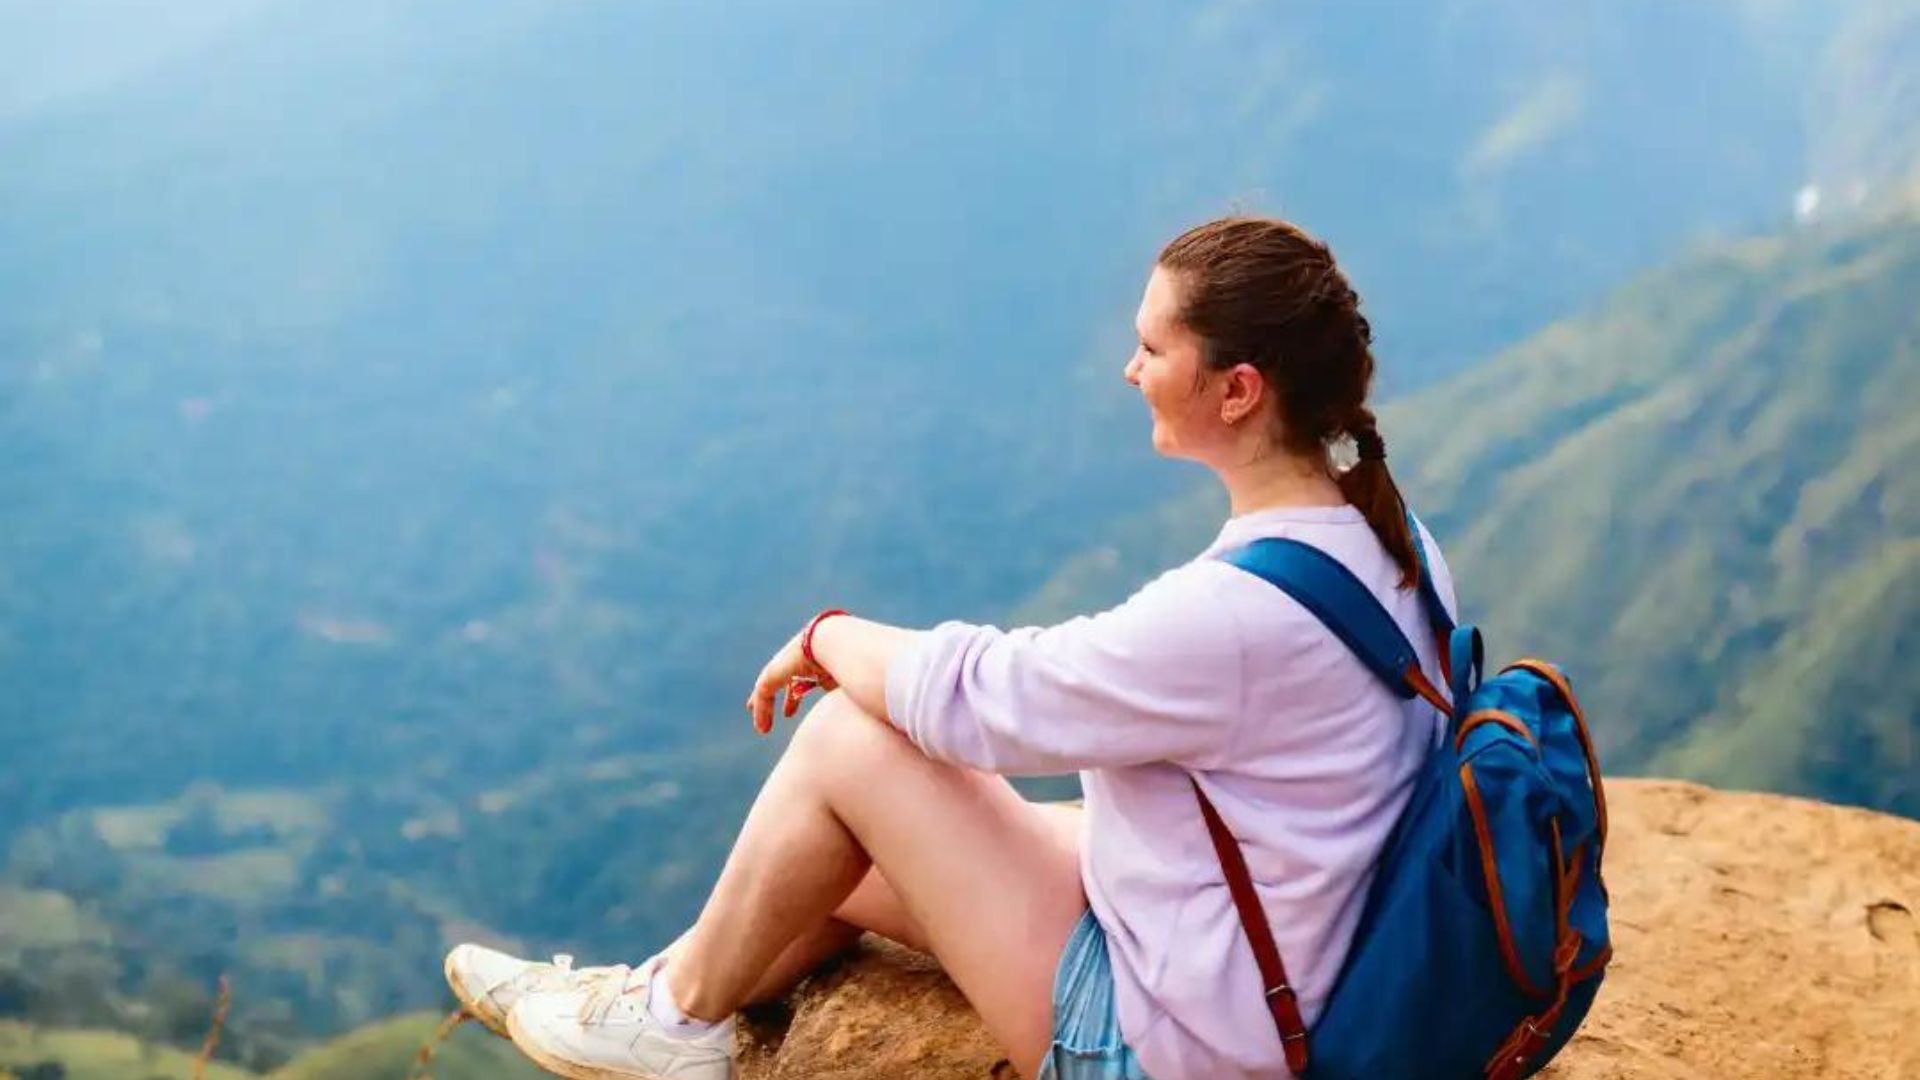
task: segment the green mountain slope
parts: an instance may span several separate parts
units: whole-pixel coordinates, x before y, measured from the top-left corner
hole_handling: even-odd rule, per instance
[[[452,942],[479,938],[534,955],[559,947],[613,960],[641,957],[690,923],[776,744],[744,735],[699,750],[643,755],[607,754],[584,768],[535,769],[512,783],[477,787],[451,799],[399,785],[371,800],[350,788],[232,792],[205,783],[170,801],[75,811],[17,834],[3,869],[34,888],[0,885],[0,1017],[15,1015],[44,1027],[162,1028],[197,1045],[218,975],[230,975],[235,999],[223,1046],[256,1069],[279,1065],[308,1041],[445,998],[439,960]],[[552,925],[573,926],[536,945],[489,928],[513,924],[515,912],[546,910]],[[144,1021],[158,999],[177,1024]],[[382,867],[405,865],[405,878]]]
[[[1675,772],[1723,784],[1797,792],[1920,815],[1920,671],[1903,661],[1920,643],[1920,376],[1920,215],[1904,211],[1716,249],[1636,280],[1590,314],[1556,325],[1476,370],[1384,410],[1395,474],[1445,547],[1469,615],[1483,625],[1498,659],[1534,652],[1563,661],[1583,693],[1610,769]],[[1110,600],[1153,568],[1190,555],[1215,529],[1223,509],[1218,493],[1204,490],[1130,523],[1105,547],[1073,559],[1021,613],[1038,619]]]
[[[420,1012],[360,1028],[316,1048],[269,1075],[269,1080],[400,1080],[407,1075],[419,1050],[432,1036],[440,1018]],[[510,1044],[469,1023],[439,1047],[430,1066],[435,1080],[526,1080],[547,1075],[527,1062]]]
[[[55,1028],[0,1021],[0,1076],[33,1075],[34,1067],[60,1066],[66,1080],[187,1080],[194,1075],[194,1055],[115,1031]],[[419,1050],[432,1039],[441,1018],[430,1013],[413,1013],[362,1027],[312,1049],[276,1071],[262,1075],[222,1062],[210,1063],[203,1072],[207,1080],[310,1080],[402,1080],[412,1074]],[[543,1075],[506,1042],[469,1023],[438,1045],[429,1066],[433,1080],[532,1080]]]
[[[1405,483],[1435,523],[1498,648],[1560,656],[1581,678],[1617,764],[1920,812],[1913,736],[1920,677],[1899,659],[1920,633],[1920,597],[1909,574],[1920,529],[1920,476],[1909,467],[1920,441],[1920,221],[1907,215],[1740,246],[1641,281],[1598,315],[1559,327],[1461,382],[1409,402],[1393,414]],[[1476,592],[1502,572],[1500,592]],[[1472,424],[1438,424],[1441,417],[1473,417]]]
[[[49,1029],[0,1020],[0,1076],[33,1075],[34,1066],[57,1065],[64,1069],[63,1080],[186,1080],[193,1076],[194,1058],[189,1054],[120,1032],[79,1029]],[[213,1063],[204,1070],[205,1080],[250,1080],[256,1075],[222,1063]]]

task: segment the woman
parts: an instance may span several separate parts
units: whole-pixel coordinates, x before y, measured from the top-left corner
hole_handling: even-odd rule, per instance
[[[1048,628],[999,629],[950,621],[921,632],[824,612],[767,662],[746,705],[762,734],[814,687],[831,691],[811,709],[759,796],[697,924],[672,947],[638,967],[577,972],[464,946],[449,957],[448,975],[461,999],[545,1067],[564,1076],[727,1080],[734,1010],[783,991],[866,929],[933,953],[1025,1076],[1045,1078],[1235,1079],[1286,1075],[1281,1042],[1188,778],[1196,779],[1240,842],[1308,1024],[1316,1017],[1344,958],[1375,862],[1440,720],[1427,704],[1399,700],[1303,608],[1271,585],[1210,556],[1262,536],[1296,537],[1332,554],[1370,588],[1417,646],[1424,669],[1438,670],[1417,592],[1418,561],[1367,396],[1373,372],[1369,326],[1326,246],[1284,221],[1232,217],[1190,229],[1159,253],[1136,317],[1139,345],[1124,370],[1149,407],[1156,451],[1206,464],[1228,490],[1232,515],[1202,555],[1153,579],[1117,608]],[[1026,803],[1003,776],[1082,770],[1084,810]],[[1425,537],[1435,583],[1449,609],[1455,603],[1445,564]],[[1337,471],[1329,449],[1351,438],[1359,460]]]

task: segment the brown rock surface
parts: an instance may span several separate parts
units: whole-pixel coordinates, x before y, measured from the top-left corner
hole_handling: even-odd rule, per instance
[[[1615,780],[1608,783],[1614,825],[1605,869],[1614,900],[1615,962],[1593,1013],[1566,1053],[1544,1074],[1557,1080],[1750,1077],[1920,1078],[1920,822],[1781,796],[1729,793],[1675,782]],[[810,980],[784,1009],[756,1017],[743,1028],[744,1080],[972,1080],[1015,1075],[952,987],[926,959],[871,938],[855,958]]]

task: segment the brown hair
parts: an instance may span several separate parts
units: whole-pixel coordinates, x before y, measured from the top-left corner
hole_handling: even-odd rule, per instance
[[[1335,478],[1348,501],[1358,507],[1402,573],[1401,588],[1413,588],[1419,580],[1419,568],[1403,501],[1385,463],[1385,445],[1366,400],[1375,368],[1369,322],[1359,311],[1360,302],[1326,245],[1287,221],[1231,216],[1192,228],[1167,244],[1157,263],[1178,277],[1182,295],[1180,321],[1203,341],[1203,362],[1209,370],[1225,371],[1242,362],[1257,368],[1274,394],[1281,446],[1291,454],[1327,458],[1329,445],[1344,435],[1353,439],[1359,459]]]

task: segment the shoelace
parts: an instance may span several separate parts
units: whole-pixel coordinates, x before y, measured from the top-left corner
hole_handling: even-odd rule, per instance
[[[584,968],[577,971],[573,968],[574,956],[562,953],[554,955],[550,964],[533,964],[509,980],[509,984],[523,991],[531,991],[541,989],[544,983],[557,977],[563,981],[570,983],[576,980],[598,978],[604,968]]]
[[[628,994],[644,989],[660,966],[660,958],[654,958],[636,968],[625,965],[615,965],[606,968],[588,969],[580,973],[585,992],[579,1016],[582,1025],[602,1024]]]
[[[630,969],[625,965],[617,965],[574,969],[574,957],[570,954],[554,954],[551,964],[535,964],[511,979],[511,984],[520,994],[536,994],[555,990],[566,991],[584,988],[591,989],[610,979],[624,979]]]

